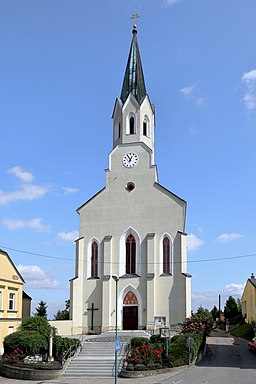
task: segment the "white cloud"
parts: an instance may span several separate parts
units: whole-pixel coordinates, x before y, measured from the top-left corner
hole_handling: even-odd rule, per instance
[[[188,234],[187,237],[187,242],[188,252],[191,252],[197,250],[204,242],[204,241],[196,236],[197,235],[192,234]]]
[[[242,76],[242,83],[244,84],[245,88],[245,93],[243,99],[246,109],[251,110],[256,109],[256,68],[252,70],[247,72]]]
[[[182,93],[185,97],[187,97],[191,96],[194,90],[195,86],[195,84],[191,85],[193,86],[188,86],[184,87],[179,90],[181,94]]]
[[[45,225],[42,218],[33,218],[35,219],[25,220],[18,220],[6,219],[2,221],[2,224],[6,227],[11,230],[17,230],[27,228],[31,229],[37,232],[45,232],[49,231],[50,227]]]
[[[223,243],[227,243],[240,238],[245,237],[241,234],[235,233],[225,233],[223,234],[222,234],[218,236],[216,241],[219,242]]]
[[[198,95],[197,85],[195,82],[195,84],[181,88],[179,91],[186,99],[190,99],[195,105],[199,107],[203,107],[205,104],[205,98],[201,97],[203,96]]]
[[[191,296],[192,300],[192,308],[194,312],[201,306],[210,310],[214,307],[214,304],[218,309],[219,305],[219,294],[221,299],[221,309],[223,310],[227,299],[230,296],[234,297],[235,300],[241,297],[245,285],[240,283],[229,283],[224,288],[219,291],[212,291],[192,292]]]
[[[32,174],[23,170],[19,165],[8,170],[9,173],[17,177],[21,183],[15,191],[9,192],[5,192],[0,189],[0,206],[14,201],[31,200],[39,199],[43,197],[47,193],[51,190],[52,186],[44,184],[40,185],[33,184],[32,182],[34,178]]]
[[[65,187],[61,188],[63,189],[65,195],[67,195],[78,192],[79,190],[80,189],[69,187]]]
[[[59,232],[57,236],[59,240],[66,242],[74,242],[79,236],[79,232],[75,230],[73,231],[67,232],[61,231],[63,232]]]
[[[17,268],[26,282],[26,287],[33,289],[60,289],[62,288],[58,281],[49,275],[49,271],[46,271],[36,265],[18,265]]]
[[[243,292],[245,285],[246,284],[234,283],[230,283],[225,286],[224,292],[228,293],[231,296],[241,296]]]
[[[24,170],[19,166],[15,166],[15,167],[8,169],[8,173],[13,174],[19,179],[23,182],[27,183],[31,183],[32,182],[34,178],[32,174]]]

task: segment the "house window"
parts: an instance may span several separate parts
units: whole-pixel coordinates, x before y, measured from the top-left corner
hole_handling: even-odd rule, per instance
[[[98,277],[98,245],[96,241],[94,241],[91,246],[91,277]]]
[[[129,133],[131,134],[135,134],[135,120],[133,116],[131,116],[129,120]]]
[[[163,242],[163,273],[166,274],[170,274],[170,241],[168,237],[164,237]]]
[[[15,293],[11,293],[13,292],[9,293],[9,305],[8,309],[11,311],[14,311],[15,309]]]
[[[126,242],[126,274],[135,274],[136,272],[136,241],[133,235],[131,234],[127,237]]]

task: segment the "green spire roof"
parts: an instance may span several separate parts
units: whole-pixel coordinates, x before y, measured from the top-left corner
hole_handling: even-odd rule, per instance
[[[146,95],[146,90],[144,78],[140,56],[137,38],[137,34],[136,25],[134,25],[133,32],[133,37],[131,45],[127,64],[123,84],[121,94],[121,99],[124,104],[130,93],[132,93],[140,104],[141,104],[144,99]]]

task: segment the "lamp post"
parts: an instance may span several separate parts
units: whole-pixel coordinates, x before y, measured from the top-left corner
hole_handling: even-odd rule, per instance
[[[115,324],[115,384],[119,383],[118,382],[118,354],[120,342],[118,339],[118,287],[119,277],[116,275],[112,275],[112,277],[114,280],[116,284],[116,288],[115,307],[115,311],[116,315]]]

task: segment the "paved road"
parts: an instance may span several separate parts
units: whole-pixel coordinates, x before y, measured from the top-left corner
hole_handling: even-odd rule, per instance
[[[212,332],[212,334],[207,340],[207,355],[203,362],[196,366],[192,366],[186,369],[177,368],[170,373],[162,374],[151,377],[136,379],[126,379],[118,378],[118,384],[210,384],[256,384],[256,356],[247,350],[247,342],[241,339],[235,339],[224,332]],[[69,379],[63,378],[58,380],[44,381],[26,381],[7,379],[0,376],[0,384],[110,384],[114,383],[114,378],[104,379]]]

